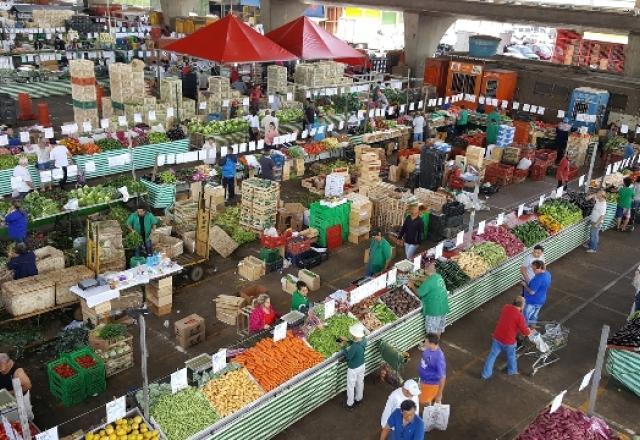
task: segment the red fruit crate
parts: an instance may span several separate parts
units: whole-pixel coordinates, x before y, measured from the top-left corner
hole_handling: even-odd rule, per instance
[[[548,166],[547,162],[537,160],[531,168],[531,171],[529,176],[531,180],[536,181],[543,181],[545,178]]]
[[[272,237],[274,236],[269,236],[262,234],[260,238],[261,243],[265,248],[272,249],[280,247],[285,246],[287,241],[291,235],[291,231],[286,233],[278,236]]]
[[[521,170],[517,169],[514,171],[513,178],[513,182],[514,184],[523,183],[526,179],[529,173],[529,170]]]
[[[485,170],[485,179],[488,177],[496,177],[512,179],[515,167],[511,165],[507,165],[499,163],[495,163],[487,166]]]
[[[308,239],[293,238],[287,242],[286,247],[286,254],[294,256],[302,253],[307,251],[311,248],[312,240]]]
[[[542,161],[547,163],[548,164],[554,163],[557,159],[557,151],[549,149],[539,149],[541,150],[537,150],[536,155],[535,153],[536,160]]]

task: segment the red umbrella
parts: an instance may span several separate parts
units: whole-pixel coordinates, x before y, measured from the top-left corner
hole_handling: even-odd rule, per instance
[[[210,24],[187,36],[166,46],[164,50],[172,51],[191,56],[221,63],[239,63],[285,61],[296,60],[296,56],[279,46],[269,39],[260,34],[233,15],[228,15],[222,19]]]
[[[302,16],[268,33],[266,36],[276,43],[304,60],[328,59],[337,59],[341,58],[348,59],[356,64],[363,64],[365,55],[361,53],[344,42],[323,29],[307,17]]]

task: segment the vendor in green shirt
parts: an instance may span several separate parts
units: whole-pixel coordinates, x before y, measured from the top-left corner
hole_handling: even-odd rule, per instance
[[[355,323],[348,329],[352,339],[348,341],[341,337],[342,342],[347,344],[342,350],[347,366],[347,394],[346,409],[353,410],[354,406],[360,404],[363,398],[364,381],[365,371],[365,351],[367,342],[365,337],[364,326],[360,323]]]
[[[495,144],[497,140],[498,131],[499,125],[501,121],[501,116],[497,109],[495,109],[488,115],[487,120],[486,141],[487,145]]]
[[[291,310],[300,311],[304,312],[308,311],[310,304],[307,296],[309,292],[309,289],[307,285],[304,281],[298,281],[296,284],[296,290],[293,292],[291,302]]]
[[[151,213],[146,210],[146,208],[141,206],[127,218],[127,224],[129,231],[136,231],[143,239],[143,244],[135,250],[135,255],[140,256],[142,250],[146,251],[146,255],[152,255],[152,244],[150,238],[152,232],[158,223],[158,219]]]
[[[457,120],[456,121],[456,128],[457,134],[462,134],[467,131],[468,119],[468,112],[464,105],[461,105]]]
[[[631,211],[635,195],[635,191],[630,177],[625,177],[623,181],[623,185],[618,192],[618,198],[616,214],[617,230],[622,231],[626,230],[631,216]]]
[[[432,333],[439,335],[444,331],[446,324],[446,316],[449,312],[448,293],[444,280],[440,274],[436,273],[435,259],[429,259],[425,265],[426,278],[422,284],[418,287],[416,292],[422,303],[422,312],[425,318],[425,326],[427,334]]]
[[[382,237],[382,233],[378,230],[374,230],[371,235],[367,271],[367,276],[372,276],[381,273],[387,269],[391,261],[391,256],[392,248],[389,242]]]

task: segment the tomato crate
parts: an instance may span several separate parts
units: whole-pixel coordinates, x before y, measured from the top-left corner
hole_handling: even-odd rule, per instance
[[[306,239],[292,238],[287,244],[285,249],[286,251],[286,256],[295,256],[307,251],[311,248],[312,240]]]
[[[485,177],[495,177],[506,178],[510,180],[513,177],[514,167],[515,166],[496,163],[487,166],[485,170]]]
[[[537,150],[535,155],[536,159],[540,161],[545,162],[548,164],[554,163],[557,159],[557,151],[549,149],[539,149],[541,150]]]
[[[523,183],[526,179],[529,173],[529,170],[521,170],[517,169],[514,171],[513,178],[513,182],[514,184]]]
[[[69,406],[77,404],[83,401],[86,396],[83,376],[71,363],[67,354],[58,359],[47,363],[48,380],[50,393],[61,400],[65,406]],[[73,376],[67,377],[62,377],[56,370],[56,368],[64,365],[68,366],[70,371],[74,372]]]
[[[84,347],[69,354],[68,355],[68,359],[74,369],[75,369],[79,372],[86,384],[93,383],[101,379],[104,380],[105,376],[105,368],[104,361],[98,356],[95,353],[90,347]],[[95,364],[89,367],[83,367],[77,360],[84,357],[91,358]]]
[[[530,179],[534,181],[543,181],[547,172],[548,164],[536,160],[535,164],[531,168]]]
[[[97,377],[92,380],[87,380],[85,384],[85,393],[87,397],[97,395],[102,393],[106,391],[106,377],[104,376],[102,377]]]

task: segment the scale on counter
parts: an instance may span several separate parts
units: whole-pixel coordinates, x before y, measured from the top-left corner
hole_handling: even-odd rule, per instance
[[[280,318],[282,321],[286,321],[288,327],[291,327],[299,325],[303,323],[306,317],[306,315],[296,310],[294,310],[284,315]]]

